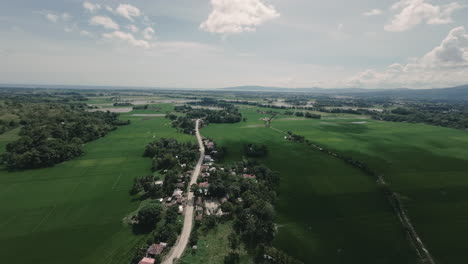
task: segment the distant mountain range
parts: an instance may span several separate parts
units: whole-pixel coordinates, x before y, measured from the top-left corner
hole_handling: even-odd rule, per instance
[[[344,95],[364,97],[387,97],[431,100],[429,99],[468,101],[468,85],[464,85],[460,86],[447,88],[427,89],[409,89],[405,88],[393,89],[373,89],[351,88],[334,89],[314,88],[289,88],[275,87],[253,86],[245,86],[221,88],[221,90],[240,91],[277,92],[298,92],[315,94],[320,95]]]

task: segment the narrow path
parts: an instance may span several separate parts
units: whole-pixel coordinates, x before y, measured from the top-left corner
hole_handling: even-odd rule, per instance
[[[205,150],[203,144],[201,136],[199,132],[199,124],[200,120],[196,120],[196,134],[197,140],[199,145],[200,157],[196,166],[193,172],[189,186],[189,190],[187,198],[187,204],[184,211],[184,222],[182,231],[180,236],[176,243],[162,263],[165,264],[173,264],[175,260],[179,259],[182,255],[189,241],[189,240],[193,225],[194,203],[194,194],[190,190],[191,185],[196,183],[201,170],[202,162],[203,164]]]

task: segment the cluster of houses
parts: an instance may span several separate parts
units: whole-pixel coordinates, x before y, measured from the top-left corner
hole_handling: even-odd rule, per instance
[[[142,258],[138,264],[154,264],[155,262],[155,258],[160,255],[161,255],[164,250],[167,246],[167,243],[162,243],[162,242],[158,244],[153,244],[147,249],[146,256]]]
[[[204,215],[212,215],[221,216],[225,214],[221,209],[221,204],[229,200],[229,196],[225,197],[221,199],[207,199],[202,197],[208,195],[210,184],[208,180],[211,175],[219,170],[224,172],[226,169],[217,167],[213,164],[215,160],[209,155],[205,155],[203,164],[201,167],[201,172],[199,181],[198,186],[198,191],[200,195],[196,197],[195,204],[195,220],[199,221],[202,220]],[[249,174],[247,168],[245,168],[239,172],[233,171],[229,171],[233,175],[239,175],[245,179],[256,180],[256,175],[252,174]],[[213,153],[217,153],[214,143],[208,139],[206,139],[203,141],[205,148],[210,151],[206,151],[211,154]]]

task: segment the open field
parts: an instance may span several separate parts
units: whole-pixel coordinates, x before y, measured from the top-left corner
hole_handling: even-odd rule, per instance
[[[304,136],[308,139],[358,160],[366,162],[371,168],[384,175],[387,182],[391,184],[393,190],[403,195],[406,207],[417,231],[435,259],[441,263],[463,263],[466,259],[466,253],[468,246],[465,241],[468,230],[468,133],[464,131],[419,124],[383,122],[369,120],[365,123],[352,123],[361,121],[344,119],[317,121],[313,120],[292,121],[280,118],[273,122],[273,127],[284,130],[289,130]]]
[[[131,125],[121,127],[107,136],[86,145],[84,155],[76,159],[55,166],[51,168],[14,172],[0,171],[0,245],[0,255],[4,263],[70,263],[83,264],[108,263],[127,264],[134,253],[134,247],[146,236],[135,236],[128,227],[121,220],[139,206],[139,201],[133,201],[128,192],[133,182],[133,178],[151,173],[151,162],[142,156],[143,149],[148,142],[160,137],[174,137],[180,140],[195,140],[195,138],[184,134],[175,133],[168,120],[160,117],[149,120],[139,117],[134,117],[132,111],[121,118],[133,120]],[[7,143],[9,134],[5,134],[0,137],[2,146]]]
[[[223,263],[225,256],[230,252],[228,238],[229,234],[232,232],[231,222],[226,223],[218,224],[215,228],[206,232],[207,233],[202,232],[202,235],[198,241],[198,248],[193,255],[191,249],[186,249],[184,256],[181,259],[178,264],[214,264]],[[253,264],[248,256],[245,251],[241,251],[240,255],[242,264]]]
[[[262,161],[272,169],[281,172],[280,197],[278,207],[278,214],[279,233],[275,241],[276,246],[291,255],[307,263],[416,263],[415,254],[407,241],[400,225],[387,202],[373,180],[359,171],[338,160],[303,145],[285,140],[281,133],[264,127],[261,120],[265,115],[257,113],[255,108],[242,108],[242,112],[249,120],[236,124],[211,124],[201,131],[203,135],[211,137],[218,143],[228,148],[228,161],[238,160],[242,158],[242,144],[254,142],[268,145],[270,155]],[[289,121],[292,123],[301,121]]]
[[[0,152],[6,151],[5,150],[5,148],[8,143],[17,139],[20,128],[18,126],[18,128],[8,131],[0,135]]]

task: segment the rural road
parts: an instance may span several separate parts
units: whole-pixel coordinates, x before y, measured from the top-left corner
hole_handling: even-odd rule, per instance
[[[196,183],[201,170],[202,162],[203,164],[205,150],[203,144],[201,136],[199,132],[199,124],[200,120],[196,120],[196,134],[197,140],[199,145],[200,157],[192,175],[189,186],[189,190],[187,198],[187,204],[185,208],[184,217],[184,222],[182,231],[180,236],[176,243],[162,263],[165,264],[173,264],[174,260],[179,259],[182,255],[189,241],[189,240],[193,225],[194,203],[194,194],[190,190],[190,186]]]

